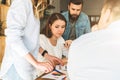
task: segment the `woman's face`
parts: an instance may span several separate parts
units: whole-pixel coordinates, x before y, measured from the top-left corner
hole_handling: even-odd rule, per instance
[[[56,37],[57,38],[61,37],[64,32],[65,28],[65,21],[59,19],[59,20],[54,21],[54,22],[50,27],[51,30],[53,35],[52,36],[52,37]]]

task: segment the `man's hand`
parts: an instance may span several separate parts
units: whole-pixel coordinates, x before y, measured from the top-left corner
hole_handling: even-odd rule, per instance
[[[64,46],[67,48],[69,48],[72,42],[72,40],[66,40]]]
[[[93,25],[91,31],[93,32],[98,30],[98,24],[94,24],[96,25]]]
[[[62,58],[63,63],[66,64],[67,64],[68,60],[67,58]]]

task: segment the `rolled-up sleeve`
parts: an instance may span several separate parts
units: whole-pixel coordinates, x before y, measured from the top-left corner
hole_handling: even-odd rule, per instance
[[[86,26],[85,33],[91,32],[91,28],[90,23],[88,16],[86,16]]]
[[[29,13],[27,9],[27,5],[25,5],[25,3],[20,0],[16,0],[13,2],[18,3],[18,4],[11,5],[11,6],[8,12],[7,19],[7,27],[5,31],[6,38],[6,42],[8,46],[9,45],[11,49],[20,55],[23,56],[29,53],[29,51],[26,46],[25,47],[24,40],[23,40],[25,33],[24,35],[24,30],[26,26],[27,21],[27,17],[28,13]]]

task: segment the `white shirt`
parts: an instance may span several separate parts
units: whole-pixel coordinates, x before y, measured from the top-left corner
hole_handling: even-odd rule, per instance
[[[86,34],[80,37],[76,40],[72,42],[69,52],[68,61],[68,73],[70,80],[120,80],[120,21],[115,21],[117,22],[114,22],[106,29],[93,32]]]
[[[64,46],[65,41],[63,41],[65,40],[61,37],[57,39],[57,43],[56,46],[54,46],[50,43],[49,39],[45,36],[46,35],[40,34],[40,44],[43,49],[48,51],[49,54],[57,57],[61,59],[63,57],[61,56],[66,54],[63,54],[64,52],[66,50]],[[42,58],[41,54],[38,58],[40,61],[44,61],[45,60],[43,56]]]
[[[23,57],[30,52],[37,60],[37,58],[39,47],[39,36],[40,24],[39,20],[35,18],[33,11],[33,8],[31,0],[14,0],[11,5],[8,12],[7,19],[7,29],[5,31],[6,38],[6,42],[5,51],[1,68],[1,74],[0,76],[4,76],[7,72],[11,66],[12,65],[14,65],[17,72],[22,79],[27,80],[33,80],[32,76],[33,76],[34,67]]]

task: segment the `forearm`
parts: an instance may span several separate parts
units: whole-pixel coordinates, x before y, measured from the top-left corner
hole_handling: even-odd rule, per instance
[[[31,64],[37,69],[39,69],[44,72],[47,73],[52,71],[54,67],[53,66],[51,62],[38,62],[29,52],[28,54],[24,56],[27,61]]]
[[[37,65],[38,61],[29,53],[24,56],[27,61],[35,67],[37,68]]]
[[[45,50],[44,49],[40,47],[39,49],[39,53],[41,53]]]

